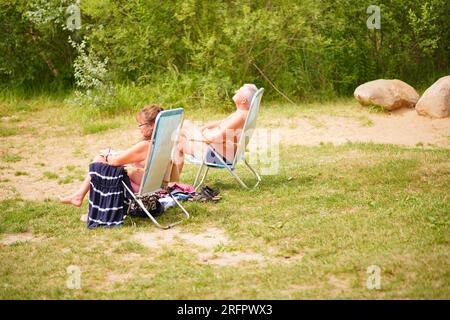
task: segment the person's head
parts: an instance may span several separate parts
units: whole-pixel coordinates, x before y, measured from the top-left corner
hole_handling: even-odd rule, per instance
[[[235,94],[232,98],[236,105],[236,109],[247,110],[250,108],[251,101],[253,96],[256,92],[257,91],[257,87],[253,84],[245,84],[239,88],[235,93]]]
[[[156,118],[159,113],[165,109],[157,105],[147,105],[136,115],[136,119],[138,123],[137,126],[144,140],[150,140],[152,135],[153,130]]]

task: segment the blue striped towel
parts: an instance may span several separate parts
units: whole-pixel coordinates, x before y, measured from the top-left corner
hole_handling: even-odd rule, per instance
[[[89,166],[89,174],[91,178],[90,187],[89,204],[89,208],[87,224],[87,228],[106,227],[114,227],[122,224],[127,212],[131,197],[132,197],[122,184],[123,180],[131,190],[130,180],[123,166],[116,167],[103,163],[91,163]]]

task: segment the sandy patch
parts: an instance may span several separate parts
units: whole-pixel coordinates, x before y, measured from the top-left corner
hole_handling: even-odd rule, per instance
[[[1,146],[0,153],[0,166],[5,167],[2,171],[3,178],[11,181],[0,184],[0,199],[18,196],[24,199],[40,201],[47,199],[56,199],[60,196],[68,195],[77,190],[81,183],[81,179],[87,174],[88,165],[101,149],[110,148],[117,150],[124,150],[139,140],[133,130],[114,129],[98,135],[74,136],[63,135],[38,137],[26,134],[13,136],[0,139]],[[19,161],[11,163],[4,162],[1,158],[4,154],[13,155],[18,155],[23,158]],[[68,183],[60,183],[67,176],[74,176],[73,181]],[[56,174],[55,178],[49,178],[44,175],[49,172]],[[66,167],[71,166],[75,170],[69,171]],[[25,175],[17,175],[17,172],[25,172]]]
[[[106,281],[109,283],[121,282],[125,282],[129,280],[133,277],[133,274],[131,273],[124,273],[122,274],[110,272],[111,273],[108,273],[106,277]]]
[[[135,261],[141,258],[142,256],[140,254],[131,252],[132,253],[128,253],[121,255],[121,260],[125,262],[130,262]]]
[[[345,290],[349,288],[350,288],[350,284],[348,280],[344,279],[337,278],[336,276],[332,275],[328,277],[328,282],[337,289],[341,290]]]
[[[217,246],[221,244],[225,245],[230,242],[223,230],[216,228],[209,228],[204,232],[199,234],[185,233],[181,233],[178,235],[181,240],[193,245],[199,246],[204,248],[208,250],[213,250]]]
[[[365,116],[369,121],[345,117],[317,116],[314,120],[308,119],[291,119],[289,125],[280,128],[280,142],[292,145],[317,145],[323,142],[325,143],[330,142],[337,145],[349,142],[368,142],[409,146],[415,146],[419,144],[428,145],[445,148],[450,148],[450,118],[438,119],[434,119],[417,115],[414,109],[402,109],[397,111],[386,114],[373,114],[367,113]]]
[[[10,245],[16,243],[29,241],[34,242],[42,240],[40,238],[35,236],[34,237],[32,233],[18,233],[14,234],[4,234],[0,239],[0,244],[5,245]]]
[[[203,262],[214,265],[218,266],[222,266],[237,265],[243,262],[262,262],[266,260],[266,257],[262,255],[257,253],[245,252],[234,251],[232,252],[224,252],[219,254],[209,253],[204,254],[200,254],[199,257]]]
[[[288,263],[294,262],[302,260],[305,255],[304,253],[300,253],[292,255],[281,257],[283,258],[279,260],[286,263]]]
[[[148,247],[155,249],[167,245],[173,246],[180,245],[188,246],[190,250],[196,254],[200,261],[209,264],[219,266],[236,265],[242,262],[250,262],[248,261],[260,262],[266,260],[266,257],[258,253],[237,251],[229,252],[215,252],[215,248],[219,245],[226,245],[231,242],[222,229],[211,227],[205,231],[200,233],[183,232],[178,228],[161,231],[159,230],[149,233],[139,233],[134,235],[133,239]]]
[[[298,261],[302,259],[305,254],[301,253],[279,257],[275,256],[275,249],[269,250],[267,256],[255,252],[234,250],[235,251],[221,251],[219,246],[233,244],[223,230],[215,227],[210,227],[203,232],[197,233],[184,232],[178,228],[166,230],[156,230],[152,232],[143,232],[133,235],[132,239],[152,249],[157,249],[166,246],[187,246],[190,251],[195,253],[201,262],[216,266],[233,266],[242,263],[290,263]]]
[[[226,244],[230,241],[223,231],[224,230],[212,227],[201,233],[196,234],[192,233],[182,232],[179,228],[175,228],[166,230],[158,230],[151,232],[139,233],[134,235],[133,239],[138,241],[147,247],[155,249],[165,245],[185,244],[190,246],[194,245],[209,250],[213,250],[218,244]]]

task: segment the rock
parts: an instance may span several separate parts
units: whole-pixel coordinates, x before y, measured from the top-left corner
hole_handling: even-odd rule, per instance
[[[427,115],[436,118],[442,118],[450,116],[450,75],[441,78],[437,80],[434,84],[427,89],[417,103],[415,108],[417,113],[420,115]]]
[[[355,98],[363,105],[377,105],[389,110],[393,110],[405,107],[413,108],[419,99],[419,96],[415,89],[403,81],[395,79],[391,80],[381,79],[376,80],[365,83],[357,87],[354,92]]]

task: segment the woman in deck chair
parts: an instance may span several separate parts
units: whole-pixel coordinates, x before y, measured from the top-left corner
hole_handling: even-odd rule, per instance
[[[138,192],[141,182],[143,174],[144,163],[146,158],[151,141],[150,141],[156,118],[159,112],[163,111],[162,107],[155,105],[146,106],[137,114],[136,119],[138,123],[137,128],[139,129],[141,136],[141,140],[133,146],[126,150],[116,155],[111,155],[105,154],[99,155],[94,158],[93,162],[98,162],[107,163],[113,166],[125,166],[134,192]],[[91,179],[88,173],[85,179],[79,189],[71,195],[60,199],[62,203],[74,205],[78,207],[82,204],[83,200],[90,189]]]
[[[219,164],[220,162],[216,159],[213,152],[207,152],[209,145],[222,156],[226,163],[229,163],[234,157],[236,150],[236,145],[241,131],[245,123],[252,98],[258,88],[253,84],[245,84],[237,90],[232,98],[236,107],[236,111],[223,120],[215,121],[199,127],[189,120],[185,120],[179,137],[178,150],[174,160],[178,173],[178,179],[184,164],[184,155],[188,154],[200,160],[206,155],[208,163],[212,163]],[[176,173],[172,171],[172,177],[176,177]]]

